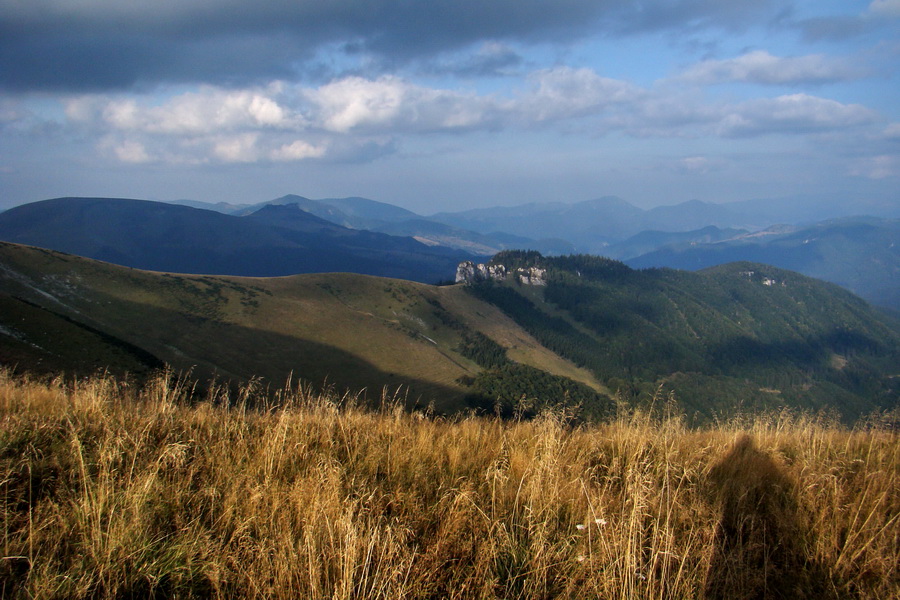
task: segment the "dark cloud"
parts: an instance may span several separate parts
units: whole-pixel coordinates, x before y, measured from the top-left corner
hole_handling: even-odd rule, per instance
[[[315,51],[323,44],[344,44],[345,54],[352,48],[363,55],[372,55],[386,65],[457,50],[482,42],[570,42],[589,34],[619,35],[688,26],[737,28],[763,17],[771,2],[756,0],[658,0],[636,3],[613,0],[348,0],[264,0],[252,3],[241,0],[126,2],[119,0],[33,0],[5,8],[0,16],[0,87],[10,90],[88,90],[121,89],[160,82],[201,82],[221,84],[244,84],[276,78],[290,78],[313,69]],[[515,57],[494,56],[502,63],[470,65],[474,70],[496,70]]]
[[[838,16],[821,18],[801,20],[796,25],[801,31],[806,39],[813,41],[827,40],[832,41],[840,41],[859,36],[870,32],[875,25],[873,21],[856,16]]]
[[[467,78],[494,77],[502,77],[519,74],[518,72],[525,64],[525,59],[517,52],[508,46],[500,43],[486,43],[474,53],[467,53],[461,57],[452,57],[448,60],[429,61],[425,66],[423,71],[434,74],[443,75],[450,75]]]

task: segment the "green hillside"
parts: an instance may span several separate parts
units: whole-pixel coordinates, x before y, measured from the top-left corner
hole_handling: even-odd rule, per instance
[[[816,410],[833,409],[849,421],[878,408],[896,408],[900,392],[900,327],[843,288],[760,264],[736,263],[693,273],[663,269],[634,270],[620,262],[593,256],[544,257],[535,252],[503,252],[493,259],[510,273],[505,281],[438,287],[401,280],[349,274],[314,274],[275,278],[249,278],[148,272],[4,242],[0,248],[0,362],[28,372],[85,375],[99,369],[140,378],[165,364],[194,374],[202,383],[214,379],[278,390],[289,380],[355,393],[363,389],[370,402],[398,393],[410,407],[432,407],[443,414],[465,409],[529,416],[550,404],[579,405],[581,417],[602,418],[614,410],[613,396],[632,404],[673,397],[694,423],[744,411],[789,406]],[[517,268],[546,270],[540,285],[523,285],[515,275]]]
[[[410,405],[433,405],[437,411],[458,411],[473,396],[477,406],[485,405],[479,386],[486,381],[476,348],[487,343],[499,346],[505,359],[516,365],[529,365],[556,376],[551,385],[604,391],[592,374],[551,353],[497,309],[469,295],[459,286],[435,287],[406,281],[347,274],[320,274],[273,278],[253,278],[181,275],[141,271],[32,247],[0,243],[0,302],[17,310],[0,310],[0,360],[21,370],[84,375],[101,368],[140,375],[164,363],[180,370],[191,369],[202,380],[215,378],[244,382],[257,377],[260,385],[281,388],[290,378],[352,392],[365,389],[369,398],[380,399],[385,387],[391,395],[399,389]]]
[[[689,414],[704,419],[748,409],[794,406],[813,409],[834,408],[849,419],[879,407],[895,407],[900,396],[900,333],[896,323],[840,287],[769,266],[738,262],[695,273],[665,269],[634,270],[619,262],[592,256],[543,257],[536,253],[508,252],[496,256],[491,262],[504,265],[508,272],[536,266],[547,270],[545,286],[522,286],[514,276],[501,283],[488,280],[469,287],[475,297],[494,303],[547,346],[597,375],[608,387],[635,401],[666,391],[672,392]]]

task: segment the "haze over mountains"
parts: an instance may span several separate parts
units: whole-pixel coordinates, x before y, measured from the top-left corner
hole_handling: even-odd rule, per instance
[[[860,204],[812,206],[808,203],[758,200],[726,204],[713,204],[695,201],[643,210],[615,196],[574,203],[538,203],[509,207],[498,207],[422,216],[392,205],[361,198],[312,200],[292,194],[260,205],[232,206],[197,205],[237,214],[249,214],[267,204],[296,204],[300,209],[343,226],[413,237],[424,243],[451,247],[486,256],[507,249],[534,249],[548,255],[587,253],[620,259],[637,268],[668,267],[693,270],[740,260],[764,263],[796,271],[843,286],[871,302],[887,308],[900,307],[900,210],[887,205]],[[874,216],[854,216],[856,210],[869,210]],[[822,221],[822,215],[835,215],[839,217]]]
[[[0,213],[0,239],[51,248],[134,267],[176,272],[265,276],[312,272],[346,271],[430,282],[452,279],[459,260],[489,256],[506,249],[532,249],[547,255],[589,253],[624,260],[636,268],[663,267],[697,269],[739,260],[759,262],[793,270],[843,286],[871,302],[893,310],[900,305],[900,234],[897,208],[865,204],[814,208],[802,202],[752,201],[719,205],[693,201],[643,211],[616,196],[574,203],[553,202],[489,208],[423,216],[397,206],[360,197],[313,199],[289,194],[268,202],[241,205],[184,201],[173,204],[131,200],[67,198],[31,203]],[[855,209],[870,210],[874,216],[852,217]],[[816,215],[840,215],[828,221],[809,220]]]
[[[0,214],[0,239],[48,248],[136,268],[182,273],[224,274],[266,277],[317,272],[351,272],[431,282],[451,277],[458,262],[471,254],[447,248],[430,246],[409,238],[343,227],[298,209],[296,205],[266,206],[244,217],[171,204],[137,200],[90,198],[61,198],[19,206]]]

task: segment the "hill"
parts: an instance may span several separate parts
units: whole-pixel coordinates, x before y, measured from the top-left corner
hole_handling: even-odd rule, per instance
[[[492,255],[504,249],[532,249],[549,253],[564,253],[573,251],[571,244],[562,240],[533,239],[499,232],[481,233],[445,224],[390,204],[359,197],[341,198],[330,198],[315,200],[292,194],[259,204],[239,207],[229,214],[245,216],[271,206],[295,205],[302,211],[341,226],[359,230],[368,230],[396,236],[411,237],[429,246],[441,246],[465,251],[475,255]],[[205,205],[214,210],[222,210],[219,205]]]
[[[247,276],[278,276],[302,273],[329,272],[351,272],[429,282],[436,282],[451,277],[459,260],[469,257],[470,253],[422,244],[410,238],[348,229],[298,210],[283,209],[277,216],[271,213],[279,207],[268,207],[244,217],[182,206],[141,200],[86,198],[60,198],[18,206],[0,214],[0,239],[52,249],[136,268],[179,273],[225,274]],[[289,214],[290,225],[279,222]]]
[[[0,242],[0,303],[9,309],[0,311],[0,357],[3,363],[31,371],[89,374],[100,368],[116,373],[146,373],[164,363],[181,370],[193,369],[197,378],[242,382],[253,380],[278,389],[290,378],[307,381],[319,388],[334,385],[339,391],[367,389],[376,400],[384,387],[407,394],[410,403],[433,404],[437,410],[451,412],[466,407],[469,398],[491,407],[500,394],[484,398],[501,381],[528,382],[530,395],[542,395],[542,385],[560,396],[581,394],[595,403],[604,403],[603,388],[591,374],[548,351],[497,309],[467,294],[461,286],[437,287],[407,281],[348,274],[313,274],[276,278],[250,278],[146,272],[46,250]]]
[[[897,406],[900,396],[900,328],[896,322],[839,287],[792,272],[756,263],[732,263],[694,273],[667,269],[634,270],[620,262],[593,256],[543,257],[539,253],[506,252],[494,257],[486,270],[492,277],[476,277],[469,289],[476,296],[497,306],[550,349],[591,371],[609,387],[634,400],[670,390],[689,413],[705,419],[743,409],[790,406],[814,409],[835,408],[848,420],[875,408]],[[522,285],[525,279],[539,285]]]
[[[648,210],[641,209],[618,197],[611,196],[573,203],[549,202],[507,207],[495,207],[451,213],[439,213],[430,218],[444,223],[481,232],[502,231],[530,238],[558,238],[570,242],[581,252],[604,253],[609,245],[621,242],[643,231],[687,232],[712,226],[723,228],[760,228],[771,224],[764,216],[733,208],[729,205],[691,201],[669,206],[661,206]]]
[[[445,413],[468,407],[491,411],[536,413],[543,404],[581,404],[583,417],[598,418],[608,414],[613,391],[629,403],[640,403],[671,393],[697,423],[741,410],[789,406],[812,409],[833,408],[849,420],[874,409],[898,405],[900,335],[897,323],[838,287],[765,265],[738,263],[694,273],[662,269],[638,271],[610,259],[584,256],[546,258],[535,252],[505,252],[492,261],[511,275],[502,282],[483,281],[464,286],[437,287],[406,281],[347,274],[315,274],[276,278],[249,278],[145,272],[35,248],[0,243],[0,299],[7,309],[0,313],[0,355],[5,363],[38,370],[86,373],[95,368],[145,373],[165,362],[179,369],[194,369],[199,377],[243,381],[261,378],[265,385],[278,387],[290,377],[351,390],[368,389],[377,397],[385,386],[407,390],[410,402],[430,403]],[[517,269],[524,269],[532,286],[522,284]]]
[[[795,271],[840,285],[871,302],[889,308],[900,308],[900,220],[869,217],[858,217],[827,221],[804,227],[776,227],[719,241],[681,243],[669,245],[628,260],[628,264],[636,268],[661,267],[695,270],[740,260],[764,263]]]

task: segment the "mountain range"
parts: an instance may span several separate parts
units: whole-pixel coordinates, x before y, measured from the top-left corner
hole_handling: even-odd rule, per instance
[[[291,194],[255,205],[182,201],[174,204],[114,199],[63,198],[29,204],[0,213],[0,239],[61,250],[129,266],[173,272],[269,276],[309,272],[347,271],[429,282],[451,279],[458,260],[490,256],[507,249],[536,250],[547,256],[587,252],[627,261],[633,268],[664,267],[695,269],[742,260],[766,263],[837,283],[881,307],[896,310],[900,303],[900,242],[896,217],[852,217],[810,222],[772,221],[778,216],[800,218],[814,214],[804,202],[752,201],[719,205],[695,201],[643,210],[613,196],[570,204],[555,202],[489,208],[423,216],[397,206],[360,197],[313,199]],[[822,215],[866,207],[881,215],[898,215],[890,206],[824,206]]]
[[[770,264],[836,283],[875,304],[889,308],[900,309],[900,220],[859,217],[826,221],[802,228],[783,226],[732,236],[712,236],[707,240],[678,241],[674,236],[654,250],[625,261],[635,268],[660,267],[695,270],[740,260],[744,260]]]
[[[411,238],[340,226],[302,210],[296,204],[266,205],[244,216],[227,215],[214,211],[143,200],[92,198],[60,198],[23,205],[0,213],[0,239],[52,249],[135,268],[178,273],[223,274],[266,277],[316,272],[352,272],[430,282],[451,278],[459,261],[472,255],[468,252],[425,244]]]
[[[495,207],[422,216],[402,208],[363,198],[337,198],[317,200],[291,195],[261,204],[236,206],[196,205],[246,215],[268,204],[296,204],[303,210],[342,226],[412,237],[431,246],[443,246],[489,256],[506,249],[533,249],[547,255],[590,253],[623,260],[638,268],[665,266],[684,269],[694,269],[741,260],[767,263],[840,284],[869,301],[891,310],[900,306],[900,242],[897,238],[898,207],[867,204],[863,202],[820,204],[806,198],[749,201],[726,204],[716,204],[694,201],[644,210],[614,196],[573,203],[551,202],[505,207]],[[874,216],[852,217],[854,210],[870,210]],[[822,221],[828,214],[843,216]]]
[[[738,263],[694,273],[664,269],[635,270],[618,261],[590,256],[544,257],[535,252],[504,252],[492,259],[493,273],[507,273],[506,278],[438,287],[399,279],[337,273],[258,278],[150,272],[29,246],[0,242],[0,363],[26,372],[87,374],[99,368],[136,377],[165,365],[192,372],[201,382],[250,382],[277,390],[289,380],[351,393],[367,390],[368,401],[380,401],[383,390],[408,404],[449,414],[465,410],[525,414],[547,404],[564,404],[585,418],[604,417],[614,409],[613,395],[632,405],[671,395],[694,423],[739,412],[785,406],[834,410],[850,421],[874,409],[896,407],[900,398],[900,324],[839,287],[765,265]]]

